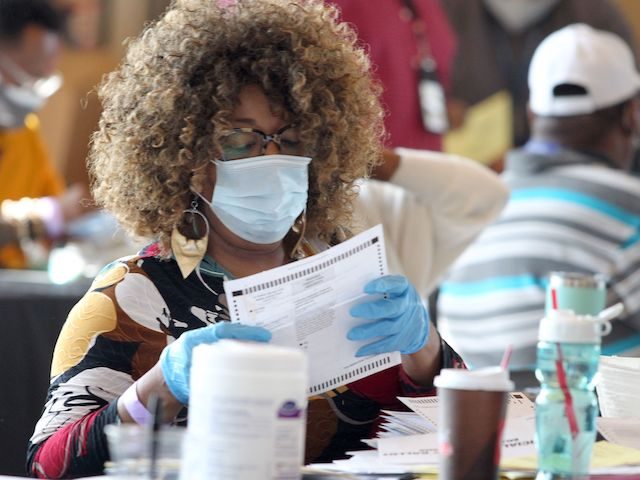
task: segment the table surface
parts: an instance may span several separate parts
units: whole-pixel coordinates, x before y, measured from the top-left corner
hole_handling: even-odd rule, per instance
[[[90,286],[90,279],[81,279],[68,285],[53,285],[44,271],[22,271],[0,270],[0,348],[2,364],[0,370],[0,474],[24,475],[27,443],[44,404],[49,381],[51,357],[61,327],[69,311]]]

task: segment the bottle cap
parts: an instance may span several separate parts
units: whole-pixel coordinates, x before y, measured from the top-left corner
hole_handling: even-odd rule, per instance
[[[601,318],[596,316],[584,315],[577,315],[571,310],[550,310],[545,317],[541,320],[539,328],[539,341],[572,343],[595,344],[600,344],[602,336],[607,335],[611,330],[611,324],[607,318]]]
[[[512,391],[514,388],[514,383],[510,380],[508,371],[500,367],[489,367],[473,370],[469,370],[454,368],[450,368],[442,369],[439,375],[434,378],[434,385],[439,388],[447,388],[461,390],[503,391]]]

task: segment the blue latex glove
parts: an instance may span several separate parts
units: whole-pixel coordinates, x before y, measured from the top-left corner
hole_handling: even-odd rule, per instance
[[[421,349],[427,341],[429,333],[429,320],[428,313],[422,302],[420,297],[415,288],[411,285],[406,277],[388,275],[371,281],[365,285],[364,290],[366,294],[384,294],[384,298],[361,303],[351,308],[350,313],[353,317],[363,318],[371,321],[353,328],[347,333],[347,338],[351,340],[367,340],[377,338],[379,339],[362,347],[357,351],[356,356],[364,356],[395,351],[399,351],[404,354],[414,353]]]
[[[160,359],[163,376],[170,391],[180,403],[187,404],[189,399],[189,381],[193,347],[202,344],[210,344],[222,339],[230,339],[249,340],[261,342],[269,342],[272,334],[265,328],[227,322],[221,322],[216,324],[186,332],[163,350]]]

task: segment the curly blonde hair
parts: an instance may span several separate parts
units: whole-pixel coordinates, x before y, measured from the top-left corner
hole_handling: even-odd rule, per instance
[[[369,174],[372,166],[379,161],[383,128],[378,85],[372,80],[368,56],[357,43],[356,35],[347,25],[338,21],[338,11],[319,0],[177,0],[164,15],[130,43],[127,55],[118,69],[105,77],[98,93],[104,105],[99,129],[93,136],[88,162],[95,201],[113,213],[124,227],[135,235],[156,238],[167,252],[170,235],[193,198],[192,187],[200,189],[206,180],[205,166],[217,155],[220,135],[229,128],[231,116],[241,87],[252,84],[260,85],[271,102],[287,110],[300,130],[302,141],[310,147],[309,190],[307,209],[307,233],[329,241],[339,228],[350,226],[356,180]]]

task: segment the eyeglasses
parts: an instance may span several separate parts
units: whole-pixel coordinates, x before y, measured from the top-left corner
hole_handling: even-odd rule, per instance
[[[299,138],[299,133],[294,125],[286,125],[273,134],[266,134],[259,130],[252,128],[235,128],[231,130],[229,134],[223,137],[220,142],[222,150],[222,160],[227,161],[250,157],[258,156],[264,154],[266,147],[269,142],[274,142],[279,148],[281,153],[287,155],[304,155],[304,148]]]

